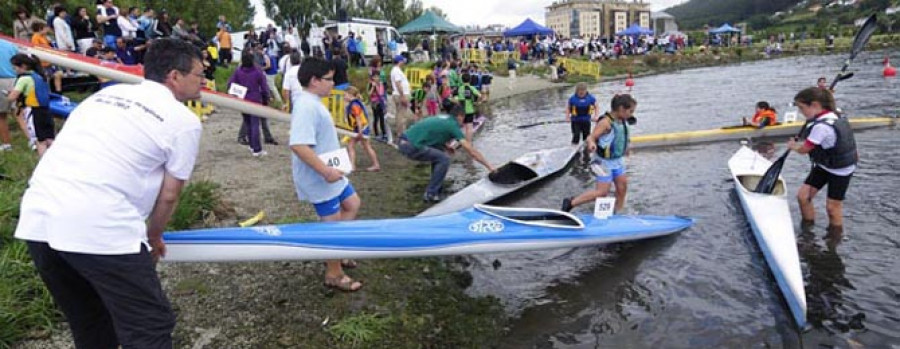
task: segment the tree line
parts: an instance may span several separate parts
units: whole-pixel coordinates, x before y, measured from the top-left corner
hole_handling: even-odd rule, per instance
[[[413,0],[407,5],[405,0],[264,0],[264,6],[268,17],[273,19],[276,23],[289,25],[297,28],[301,35],[306,35],[313,24],[319,25],[326,20],[338,20],[344,13],[348,18],[355,17],[384,20],[390,22],[392,26],[398,28],[420,16],[425,11],[421,0]],[[443,11],[435,7],[428,9],[441,17],[447,18]]]

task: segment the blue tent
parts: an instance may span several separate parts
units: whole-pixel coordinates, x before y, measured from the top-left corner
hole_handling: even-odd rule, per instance
[[[742,31],[739,29],[735,28],[731,26],[727,23],[726,23],[719,27],[720,28],[713,29],[708,32],[711,34],[715,34],[734,33],[739,33]]]
[[[653,29],[642,28],[639,24],[635,23],[626,29],[622,31],[616,33],[616,35],[627,36],[653,35],[654,33]]]
[[[540,35],[548,35],[553,34],[553,30],[546,27],[540,25],[528,18],[522,23],[514,28],[511,29],[504,32],[504,36],[509,37],[517,36]]]

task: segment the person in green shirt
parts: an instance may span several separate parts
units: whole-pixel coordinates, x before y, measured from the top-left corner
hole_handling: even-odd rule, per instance
[[[400,136],[399,147],[400,152],[408,158],[415,161],[428,162],[432,163],[432,174],[424,196],[425,202],[435,202],[440,201],[439,195],[449,167],[451,157],[454,153],[454,148],[447,144],[452,140],[457,140],[463,149],[475,160],[482,164],[492,173],[495,169],[465,138],[460,128],[466,111],[463,106],[452,102],[444,108],[450,110],[450,115],[442,114],[425,118],[411,126],[407,131]]]
[[[481,96],[478,90],[472,86],[471,82],[474,77],[467,72],[462,75],[462,83],[459,88],[457,96],[457,101],[464,106],[465,115],[463,122],[466,140],[470,143],[472,142],[473,132],[473,124],[476,114],[475,102]]]

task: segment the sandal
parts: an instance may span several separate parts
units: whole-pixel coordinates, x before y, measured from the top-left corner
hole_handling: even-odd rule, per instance
[[[325,287],[333,288],[345,292],[353,292],[357,291],[362,288],[363,284],[358,281],[353,280],[353,279],[346,275],[342,275],[338,277],[326,277],[324,283]]]
[[[351,269],[358,267],[358,263],[355,261],[351,259],[343,259],[342,261],[341,259],[341,264],[342,268]]]
[[[378,172],[380,171],[380,167],[377,167],[373,166],[366,169],[367,172]]]

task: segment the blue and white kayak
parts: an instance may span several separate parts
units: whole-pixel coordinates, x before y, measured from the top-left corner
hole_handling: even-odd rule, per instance
[[[787,196],[787,189],[783,178],[779,176],[775,189],[772,194],[757,193],[753,191],[771,165],[771,162],[746,146],[742,146],[729,160],[728,164],[735,184],[735,188],[756,239],[797,324],[802,328],[806,322],[806,312],[807,308],[803,278]]]
[[[288,224],[240,228],[225,228],[170,232],[163,234],[168,249],[164,262],[224,262],[247,261],[320,260],[351,258],[391,258],[507,252],[564,248],[636,240],[668,235],[690,227],[694,223],[691,218],[676,216],[613,216],[607,219],[597,219],[590,215],[576,215],[551,209],[529,208],[512,208],[478,205],[460,212],[430,217]]]

